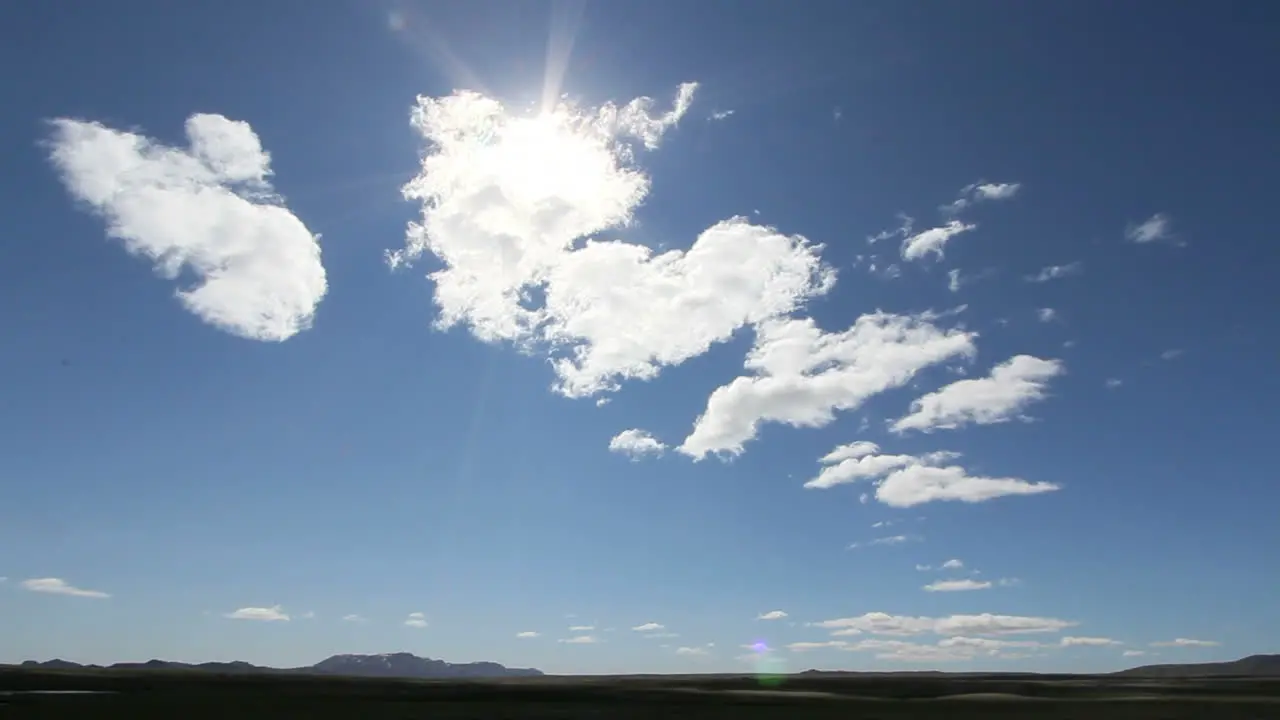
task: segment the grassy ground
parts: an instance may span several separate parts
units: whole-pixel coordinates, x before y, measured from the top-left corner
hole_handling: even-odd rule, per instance
[[[105,694],[0,694],[0,720],[11,718],[127,718],[131,720],[227,718],[250,720],[277,718],[441,719],[562,718],[732,718],[736,720],[828,718],[912,718],[1161,719],[1256,720],[1280,717],[1280,679],[1188,679],[1151,681],[1082,676],[920,676],[904,675],[789,677],[778,687],[765,688],[753,677],[538,678],[487,682],[402,681],[275,675],[251,676],[216,676],[188,673],[75,673],[0,669],[0,692],[43,690],[100,690]]]

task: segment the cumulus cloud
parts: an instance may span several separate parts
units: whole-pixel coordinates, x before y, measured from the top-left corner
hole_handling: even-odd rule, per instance
[[[988,581],[980,581],[972,579],[953,579],[951,580],[939,580],[924,586],[923,589],[929,592],[949,592],[968,591],[992,588],[992,582]]]
[[[540,637],[540,633],[535,631],[524,631],[516,633],[516,637],[522,639],[531,639]]]
[[[270,186],[270,157],[249,125],[215,114],[194,114],[186,120],[187,149],[171,147],[135,133],[115,130],[95,122],[61,118],[51,121],[50,158],[70,194],[106,221],[108,236],[120,241],[129,253],[151,259],[160,275],[172,280],[187,275],[193,282],[176,293],[183,306],[206,322],[238,336],[262,341],[282,341],[310,327],[317,306],[328,290],[317,237],[285,207]]]
[[[1043,268],[1037,273],[1025,277],[1028,282],[1042,283],[1078,274],[1083,270],[1083,264],[1080,262],[1074,262],[1064,265],[1050,265]]]
[[[60,578],[51,577],[49,578],[38,578],[28,579],[21,582],[21,587],[29,591],[50,594],[54,594],[87,598],[103,599],[111,597],[107,592],[79,588]]]
[[[1181,638],[1177,638],[1171,641],[1153,642],[1150,646],[1157,647],[1215,647],[1221,644],[1216,641],[1210,641],[1195,639]]]
[[[1131,224],[1126,228],[1125,236],[1129,241],[1137,243],[1148,243],[1172,238],[1171,229],[1171,222],[1168,216],[1162,213],[1156,213],[1141,223]]]
[[[263,621],[289,621],[290,617],[279,604],[268,607],[246,607],[238,609],[226,615],[228,619]]]
[[[661,631],[665,629],[665,626],[659,623],[653,622],[649,622],[632,627],[631,630],[639,632],[648,632]]]
[[[609,451],[625,455],[635,460],[650,456],[654,457],[662,455],[666,449],[666,445],[657,439],[647,431],[640,429],[628,429],[619,433],[610,440]]]
[[[425,617],[424,613],[420,612],[410,612],[403,625],[420,629],[428,627],[428,622]]]
[[[1032,482],[1015,478],[999,478],[969,475],[961,466],[941,464],[960,457],[956,452],[939,451],[918,456],[906,455],[882,455],[875,443],[860,441],[838,447],[820,460],[826,465],[817,476],[804,484],[805,488],[822,489],[866,479],[878,478],[875,497],[881,502],[894,507],[909,507],[932,501],[980,502],[1004,496],[1037,494],[1057,490],[1060,486],[1045,482]]]
[[[791,318],[766,321],[758,327],[755,342],[743,365],[753,374],[740,376],[713,391],[695,425],[678,450],[698,460],[710,453],[736,455],[742,453],[744,444],[755,437],[762,422],[775,422],[797,427],[821,427],[833,421],[836,411],[855,409],[871,396],[907,383],[923,368],[957,357],[973,356],[976,333],[938,328],[931,322],[937,314],[897,315],[878,311],[859,317],[848,330],[826,333],[810,318]]]
[[[1048,381],[1064,372],[1063,364],[1059,360],[1037,358],[1029,355],[1017,355],[994,367],[987,378],[959,380],[912,402],[911,413],[892,423],[891,428],[896,434],[912,430],[928,432],[938,429],[954,429],[971,423],[985,425],[1006,422],[1020,417],[1027,406],[1046,397]]]
[[[761,614],[757,616],[757,620],[779,620],[787,617],[788,615],[785,611],[779,610],[773,610]]]
[[[1065,636],[1060,639],[1060,645],[1064,647],[1083,646],[1111,646],[1124,644],[1119,641],[1104,637],[1093,637]]]
[[[578,635],[573,637],[558,639],[557,642],[567,644],[595,644],[600,641],[593,635]]]
[[[348,614],[344,616],[343,615],[342,620],[346,622],[360,623],[364,623],[368,621],[366,618],[358,614]]]
[[[835,274],[818,258],[821,247],[736,216],[703,230],[689,249],[655,253],[646,246],[596,238],[599,234],[627,226],[649,189],[649,178],[635,165],[635,146],[653,150],[687,110],[697,85],[690,83],[680,87],[674,109],[655,115],[649,97],[587,110],[564,105],[532,118],[513,114],[492,98],[470,92],[418,100],[411,122],[427,143],[420,174],[403,188],[405,197],[423,203],[421,222],[410,224],[404,248],[387,255],[394,268],[430,253],[444,266],[431,274],[440,328],[462,325],[483,341],[511,341],[527,351],[543,350],[552,355],[559,393],[575,398],[616,390],[622,380],[655,378],[662,367],[678,364],[733,336],[739,329],[793,311],[830,288]]]
[[[904,260],[913,261],[922,259],[931,253],[939,258],[943,257],[946,244],[954,237],[962,233],[976,229],[977,225],[956,220],[952,220],[941,226],[928,229],[909,236],[904,239],[901,250],[901,255]]]
[[[915,635],[932,634],[950,636],[996,636],[1016,634],[1055,633],[1078,624],[1070,621],[1046,617],[1000,615],[987,613],[972,615],[953,615],[939,618],[929,617],[899,616],[881,612],[870,612],[860,616],[834,619],[811,623],[815,626],[832,630],[834,635]]]

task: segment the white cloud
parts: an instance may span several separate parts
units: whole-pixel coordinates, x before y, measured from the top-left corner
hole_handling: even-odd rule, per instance
[[[977,225],[953,220],[942,226],[929,229],[905,238],[902,245],[901,254],[903,259],[909,261],[919,260],[932,253],[939,258],[943,257],[946,244],[956,235],[976,229]]]
[[[423,202],[422,222],[410,225],[404,248],[387,256],[393,268],[429,253],[444,265],[433,273],[439,328],[462,324],[483,341],[513,341],[527,351],[544,350],[552,355],[560,394],[578,398],[615,390],[623,380],[655,378],[662,367],[681,363],[732,337],[739,329],[798,309],[807,298],[827,292],[835,276],[818,258],[821,247],[735,216],[703,231],[688,250],[671,250],[657,255],[643,245],[594,238],[606,231],[627,226],[649,189],[649,179],[634,165],[633,141],[652,150],[688,107],[696,85],[682,85],[674,110],[657,117],[651,113],[652,101],[643,97],[620,108],[612,105],[582,110],[565,105],[536,117],[512,116],[497,100],[465,91],[441,98],[420,98],[411,120],[428,144],[419,176],[404,187],[405,197]]]
[[[1064,647],[1083,646],[1111,646],[1124,644],[1119,641],[1110,638],[1100,637],[1091,637],[1065,636],[1060,639],[1060,645]]]
[[[369,621],[364,617],[358,614],[349,614],[342,617],[342,621],[357,623],[364,623]]]
[[[1221,644],[1216,641],[1211,641],[1183,638],[1177,638],[1172,641],[1156,642],[1150,644],[1154,647],[1215,647]]]
[[[992,587],[992,582],[988,581],[981,581],[970,579],[953,579],[951,580],[939,580],[922,587],[925,590],[931,592],[949,592],[968,591],[986,589]]]
[[[1037,310],[1037,319],[1041,322],[1047,323],[1053,321],[1058,318],[1058,314],[1056,310],[1052,308],[1041,308]]]
[[[964,567],[964,563],[958,559],[950,559],[942,563],[940,567],[944,569],[961,569]]]
[[[896,535],[873,539],[869,541],[861,541],[850,544],[849,549],[856,549],[862,547],[890,545],[897,545],[906,543],[914,539],[910,536],[904,535]]]
[[[785,611],[779,610],[773,610],[761,614],[757,616],[757,620],[779,620],[787,617],[788,615]]]
[[[595,629],[595,625],[572,625],[574,626],[569,626],[568,630],[571,632],[589,632]]]
[[[1144,656],[1147,652],[1140,650],[1126,650],[1122,652],[1122,657],[1135,657]]]
[[[1105,387],[1109,389],[1114,389],[1119,387],[1123,385],[1123,381],[1118,378],[1107,378],[1104,383]]]
[[[425,628],[428,626],[428,622],[425,617],[424,613],[420,612],[411,612],[404,622],[404,625],[415,628]]]
[[[660,631],[665,629],[665,626],[659,623],[653,622],[649,622],[630,628],[634,631],[641,632],[647,632]]]
[[[940,451],[917,456],[907,455],[879,455],[879,448],[875,443],[860,441],[838,447],[820,460],[826,465],[817,476],[804,484],[805,488],[824,489],[851,482],[879,477],[875,497],[881,502],[894,507],[909,507],[931,501],[948,501],[979,502],[1009,495],[1028,495],[1058,490],[1059,486],[1045,482],[1030,482],[1015,478],[996,478],[968,475],[963,467],[939,465],[959,457],[957,453]]]
[[[962,285],[960,274],[962,272],[958,269],[952,269],[948,271],[948,288],[950,292],[958,292]]]
[[[290,616],[285,613],[280,605],[275,605],[268,607],[246,607],[238,609],[224,616],[230,619],[262,621],[290,621]]]
[[[813,650],[837,648],[843,648],[847,646],[847,642],[835,640],[829,641],[808,641],[794,642],[787,645],[786,648],[793,652],[805,652]]]
[[[1160,355],[1160,358],[1167,361],[1175,359],[1183,354],[1185,352],[1180,349],[1171,349],[1163,351]]]
[[[568,638],[559,639],[557,642],[567,644],[595,644],[600,641],[594,636],[590,635],[579,635]]]
[[[531,639],[540,637],[540,633],[535,631],[524,631],[516,633],[516,637],[522,639]]]
[[[927,432],[939,429],[954,429],[971,423],[985,425],[1005,422],[1021,417],[1024,409],[1030,404],[1045,398],[1048,381],[1063,372],[1063,364],[1059,360],[1037,358],[1029,355],[1017,355],[994,367],[989,376],[984,378],[959,380],[913,401],[910,413],[891,424],[891,429],[898,434],[912,429]]]
[[[724,110],[722,111],[713,111],[708,117],[709,120],[714,121],[718,121],[726,119],[735,114],[735,110]]]
[[[1000,615],[987,613],[974,615],[953,615],[939,618],[927,617],[897,616],[881,612],[871,612],[860,616],[834,619],[818,622],[812,625],[832,630],[834,635],[870,634],[875,635],[910,635],[933,634],[951,636],[975,636],[1046,633],[1053,633],[1077,625],[1073,622],[1054,618],[1042,617]]]
[[[1080,262],[1073,262],[1065,265],[1050,265],[1043,268],[1036,274],[1025,276],[1028,282],[1042,283],[1078,274],[1083,270],[1083,264]]]
[[[619,433],[610,440],[609,451],[629,456],[633,461],[649,456],[657,457],[663,454],[667,446],[647,431],[640,429],[628,429]]]
[[[1156,213],[1146,220],[1137,224],[1130,224],[1126,229],[1125,235],[1128,240],[1137,243],[1148,243],[1171,238],[1171,222],[1168,216],[1162,213]]]
[[[187,119],[185,127],[189,149],[170,147],[140,135],[111,129],[98,123],[62,118],[53,121],[50,158],[71,195],[105,220],[109,236],[122,242],[128,252],[154,261],[158,273],[171,280],[188,273],[195,281],[176,293],[183,306],[206,322],[238,336],[265,341],[282,341],[311,326],[315,309],[328,290],[317,237],[275,197],[270,184],[270,157],[249,125],[214,114],[194,114]]]
[[[1012,198],[1017,194],[1021,187],[1020,183],[973,183],[962,188],[956,200],[951,203],[940,208],[944,213],[956,213],[975,203],[990,200],[1003,200]]]
[[[868,244],[871,244],[896,237],[901,237],[905,239],[911,235],[914,222],[913,218],[899,212],[898,217],[900,223],[899,227],[883,231],[872,236],[867,237]]]
[[[854,652],[874,652],[876,659],[906,662],[955,662],[972,660],[980,656],[1011,658],[1015,656],[1003,652],[1012,649],[1038,648],[1040,644],[1033,641],[1016,641],[956,636],[944,639],[933,645],[899,640],[867,639],[845,645],[843,649]]]
[[[22,581],[21,586],[28,591],[88,598],[104,599],[111,597],[107,592],[78,588],[59,578],[34,578]]]
[[[710,453],[741,454],[744,444],[755,437],[762,422],[782,423],[795,427],[821,427],[833,421],[836,411],[855,409],[871,396],[909,382],[919,370],[952,358],[973,355],[976,333],[940,329],[929,321],[938,316],[932,313],[910,316],[877,312],[860,316],[848,330],[829,333],[819,329],[811,318],[770,320],[758,326],[756,340],[743,365],[754,374],[741,376],[713,391],[693,430],[677,450],[698,460]]]
[[[697,647],[683,646],[678,648],[674,651],[677,655],[692,656],[705,656],[709,654],[709,649],[705,647]]]

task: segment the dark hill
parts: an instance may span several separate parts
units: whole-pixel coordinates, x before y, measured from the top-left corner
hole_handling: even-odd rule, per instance
[[[1280,677],[1280,655],[1254,655],[1233,661],[1208,663],[1147,665],[1117,672],[1116,675],[1135,677],[1160,678],[1183,677],[1239,676],[1256,677]]]

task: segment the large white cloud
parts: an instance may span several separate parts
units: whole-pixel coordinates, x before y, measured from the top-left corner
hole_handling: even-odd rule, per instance
[[[882,612],[870,612],[860,616],[839,618],[816,622],[811,625],[831,630],[833,635],[844,636],[860,634],[902,636],[933,634],[951,636],[981,636],[1018,634],[1055,633],[1078,624],[1072,621],[1048,617],[1021,616],[993,614],[954,615],[943,617],[900,616]]]
[[[859,317],[848,330],[826,333],[810,319],[785,318],[766,321],[758,327],[756,340],[743,365],[753,374],[741,376],[713,391],[701,416],[678,450],[698,460],[710,453],[741,454],[744,444],[755,437],[762,422],[776,422],[798,427],[820,427],[833,421],[836,411],[854,409],[876,393],[905,384],[922,368],[956,357],[973,355],[975,333],[953,329],[944,331],[930,322],[935,314],[897,315],[878,311]]]
[[[195,278],[193,285],[176,291],[181,302],[204,321],[244,338],[278,342],[310,327],[316,307],[328,290],[317,237],[276,198],[269,183],[270,157],[249,125],[214,114],[194,114],[186,120],[187,149],[170,147],[132,132],[114,130],[99,123],[63,118],[52,121],[51,159],[68,191],[106,221],[108,235],[121,241],[130,253],[152,259],[161,275],[174,280],[185,270]]]
[[[681,85],[673,110],[654,115],[650,98],[588,110],[565,106],[530,118],[512,113],[497,100],[467,91],[440,98],[419,98],[412,122],[428,143],[420,174],[404,187],[405,196],[423,203],[422,221],[409,227],[405,247],[388,255],[393,268],[431,253],[444,267],[432,273],[440,328],[462,324],[483,341],[511,341],[528,350],[543,349],[553,354],[558,392],[574,398],[615,390],[622,380],[653,378],[665,366],[678,364],[730,338],[740,328],[797,310],[807,298],[828,291],[835,274],[820,261],[820,246],[734,216],[705,229],[687,249],[655,253],[646,246],[598,237],[601,233],[627,226],[649,189],[649,180],[634,162],[635,145],[653,150],[689,107],[696,85]]]
[[[988,377],[959,380],[914,401],[910,413],[892,424],[891,429],[898,434],[912,429],[927,432],[937,429],[954,429],[970,423],[986,425],[1009,421],[1019,416],[1027,406],[1045,397],[1048,381],[1063,372],[1063,364],[1057,360],[1047,360],[1027,355],[1017,355],[994,367]]]
[[[928,502],[943,501],[981,502],[1005,496],[1036,494],[1058,490],[1060,486],[1045,482],[1031,482],[1017,478],[1000,478],[969,475],[963,467],[943,464],[959,458],[959,453],[939,451],[918,455],[883,455],[875,443],[861,441],[838,447],[820,460],[825,466],[816,477],[806,482],[804,487],[812,489],[827,489],[839,485],[878,478],[875,496],[882,503],[895,507],[910,507]]]

